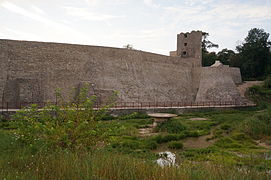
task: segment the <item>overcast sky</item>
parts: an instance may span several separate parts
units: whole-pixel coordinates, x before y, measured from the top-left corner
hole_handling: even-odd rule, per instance
[[[0,0],[0,39],[30,40],[37,41],[62,42],[69,43],[116,47],[122,47],[126,44],[132,44],[135,49],[168,55],[168,52],[176,49],[176,37],[177,33],[195,30],[200,30],[210,33],[209,39],[220,46],[219,50],[224,48],[233,49],[246,37],[248,31],[252,28],[262,28],[267,32],[271,33],[271,0]]]

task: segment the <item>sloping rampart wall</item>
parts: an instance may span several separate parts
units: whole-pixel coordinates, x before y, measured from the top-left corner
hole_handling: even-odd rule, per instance
[[[213,101],[220,102],[232,101],[235,102],[241,102],[242,100],[239,92],[232,77],[231,68],[230,68],[226,66],[222,66],[220,67],[203,67],[202,69],[199,87],[198,94],[197,92],[196,102],[215,102]]]
[[[23,101],[33,102],[34,101],[55,101],[55,89],[61,88],[65,96],[69,95],[72,87],[78,88],[78,86],[84,82],[88,82],[92,84],[93,93],[99,96],[112,94],[113,91],[119,91],[118,101],[193,101],[195,100],[199,83],[200,73],[194,69],[199,68],[198,61],[192,58],[183,59],[179,57],[172,57],[134,50],[114,48],[79,45],[22,41],[6,40],[0,40],[0,66],[1,70],[0,77],[0,99],[7,101],[16,101],[16,103]]]

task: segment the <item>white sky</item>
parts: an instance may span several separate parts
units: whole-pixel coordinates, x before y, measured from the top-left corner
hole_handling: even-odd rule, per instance
[[[233,49],[247,36],[247,32],[252,28],[262,28],[267,32],[271,33],[271,0],[0,0],[0,39],[8,39],[59,42],[102,46],[121,47],[126,44],[132,44],[135,49],[168,55],[169,51],[176,50],[176,34],[182,32],[189,32],[193,30],[201,30],[210,33],[209,39],[215,43],[219,44],[220,48],[213,50],[217,51],[224,48]]]

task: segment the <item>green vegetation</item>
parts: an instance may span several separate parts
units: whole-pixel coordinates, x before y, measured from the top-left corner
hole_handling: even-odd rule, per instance
[[[271,72],[271,54],[270,50],[271,46],[271,43],[269,39],[269,34],[262,29],[254,28],[249,31],[247,36],[242,44],[236,47],[237,52],[231,51],[233,50],[223,49],[219,53],[211,52],[207,52],[207,48],[217,47],[219,46],[207,40],[208,33],[204,33],[202,45],[202,53],[203,63],[202,61],[203,66],[209,66],[213,64],[216,60],[220,60],[224,64],[240,68],[243,79],[262,79],[268,76]]]
[[[269,96],[262,96],[261,91],[268,91],[270,87],[268,79],[263,87],[259,86],[257,93],[251,93],[251,88],[248,93],[252,99],[256,97],[262,98],[266,105],[252,108],[218,111],[206,111],[183,114],[159,125],[151,134],[140,134],[142,128],[149,128],[152,123],[152,119],[143,114],[138,113],[117,117],[106,115],[106,107],[100,111],[93,111],[92,104],[95,98],[86,96],[85,90],[79,104],[71,104],[60,106],[48,106],[45,111],[38,111],[36,106],[32,106],[19,112],[9,121],[2,120],[0,126],[0,179],[7,179],[202,179],[202,176],[206,179],[271,179],[271,109],[269,104],[270,100]],[[158,152],[169,151],[176,153],[176,167],[159,167],[155,162],[158,158]],[[196,120],[200,117],[205,119]]]
[[[183,148],[183,144],[180,142],[176,141],[172,141],[168,144],[168,148],[173,149],[182,149]]]
[[[181,122],[175,119],[171,120],[167,121],[169,122],[159,124],[156,128],[156,131],[161,132],[175,133],[179,133],[185,130],[186,128]]]
[[[252,87],[250,87],[246,93],[248,97],[253,100],[253,101],[266,108],[267,107],[267,103],[270,103],[271,101],[271,90],[270,86],[271,82],[271,77],[269,77],[264,81],[264,85],[262,86],[258,85],[258,86],[256,85]]]

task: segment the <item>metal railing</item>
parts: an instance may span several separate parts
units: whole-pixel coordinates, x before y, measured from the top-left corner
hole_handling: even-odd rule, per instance
[[[157,108],[199,108],[218,107],[240,107],[251,106],[255,106],[255,104],[249,102],[231,101],[209,101],[207,102],[117,102],[113,103],[110,107],[110,109],[136,109]],[[22,108],[27,107],[33,104],[36,104],[38,108],[42,108],[48,105],[65,105],[65,103],[49,102],[21,102],[17,103],[11,102],[1,102],[0,104],[0,108],[1,112],[10,111],[17,111],[17,110]],[[95,103],[92,107],[98,109],[104,107],[104,105],[103,104]]]

